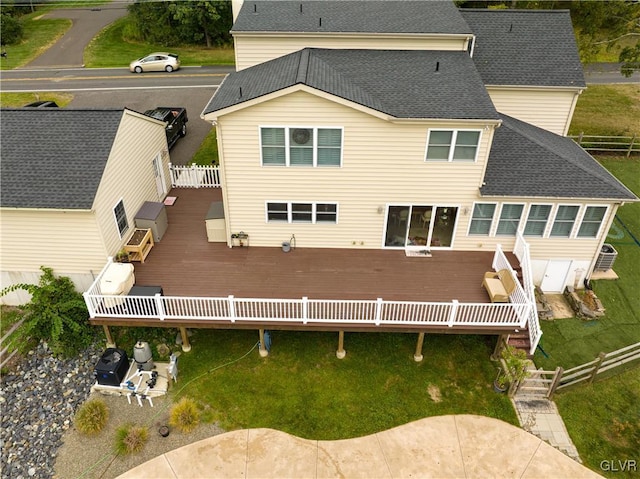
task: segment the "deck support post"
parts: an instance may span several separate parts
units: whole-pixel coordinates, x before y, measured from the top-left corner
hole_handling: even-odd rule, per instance
[[[414,356],[414,361],[419,362],[423,361],[423,354],[422,354],[424,338],[425,334],[424,332],[420,332],[418,336],[415,353]]]
[[[267,357],[269,353],[269,352],[266,348],[265,340],[264,329],[259,329],[259,336],[260,340],[259,345],[259,353],[261,357]]]
[[[112,336],[108,325],[103,325],[103,330],[106,337],[107,343],[107,348],[115,348],[116,344]]]
[[[182,351],[187,352],[191,351],[191,344],[190,346],[187,330],[185,327],[180,327],[180,331],[182,342]]]
[[[502,334],[498,336],[498,339],[496,345],[492,354],[490,358],[493,361],[498,361],[501,357],[501,355],[502,351],[507,343],[509,336],[508,334]]]
[[[344,331],[340,329],[339,334],[339,339],[338,348],[336,352],[336,356],[338,359],[342,359],[346,356],[346,352],[344,349]]]

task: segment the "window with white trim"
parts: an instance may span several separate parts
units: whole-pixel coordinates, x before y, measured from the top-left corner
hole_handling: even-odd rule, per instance
[[[292,202],[267,202],[266,206],[267,222],[309,223],[337,223],[337,203],[314,203]]]
[[[582,238],[593,238],[597,237],[599,231],[605,215],[607,207],[603,206],[588,206],[582,219],[580,227],[577,234],[577,237]]]
[[[496,203],[475,203],[469,229],[469,235],[489,235],[496,207]]]
[[[544,234],[551,210],[551,205],[532,204],[529,209],[527,220],[524,228],[523,235],[526,236],[533,236],[542,237]]]
[[[555,216],[552,228],[550,233],[550,237],[564,237],[566,238],[570,237],[578,214],[579,208],[578,206],[566,205],[559,205]]]
[[[337,167],[341,166],[342,150],[342,138],[343,130],[339,128],[270,127],[260,127],[262,166],[286,166]]]
[[[481,132],[478,130],[429,130],[428,135],[427,144],[426,161],[469,162],[474,162],[476,159]]]
[[[524,205],[522,204],[503,204],[502,206],[496,234],[502,236],[515,236],[519,225]]]
[[[120,238],[124,238],[124,234],[129,228],[129,226],[124,205],[122,198],[116,205],[113,210],[116,223],[119,233]]]

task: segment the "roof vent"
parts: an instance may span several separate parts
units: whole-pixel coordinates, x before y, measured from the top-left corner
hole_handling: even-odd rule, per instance
[[[513,24],[510,25],[509,33],[511,33],[513,30]]]
[[[301,2],[300,4],[300,12],[302,15],[303,11],[303,6]]]
[[[440,63],[438,60],[436,63],[436,67],[435,71],[438,72],[439,72],[439,67]]]
[[[242,88],[240,85],[239,90],[239,98],[242,98]]]
[[[319,21],[319,27],[322,27],[322,20],[320,16]]]
[[[258,4],[254,3],[254,13],[257,13],[257,5]]]

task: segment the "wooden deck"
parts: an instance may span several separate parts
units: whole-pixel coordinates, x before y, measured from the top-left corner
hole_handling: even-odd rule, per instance
[[[178,198],[173,206],[167,206],[169,227],[161,241],[155,244],[144,263],[135,262],[136,285],[161,285],[165,295],[186,296],[228,296],[259,298],[300,298],[304,296],[317,299],[377,299],[408,301],[432,301],[489,302],[488,295],[481,285],[484,273],[490,270],[494,252],[470,252],[434,251],[432,257],[406,257],[404,251],[396,250],[334,249],[300,248],[284,253],[280,247],[259,247],[229,248],[225,243],[208,243],[204,219],[211,201],[221,201],[221,191],[217,189],[173,189],[171,195]]]
[[[224,243],[208,243],[206,234],[205,216],[212,201],[221,201],[221,191],[217,189],[185,189],[173,189],[169,195],[178,197],[175,204],[167,207],[169,227],[161,241],[156,243],[143,264],[135,261],[135,277],[137,286],[161,286],[165,296],[225,297],[232,294],[237,298],[293,298],[366,300],[379,298],[392,301],[443,302],[457,300],[462,303],[489,303],[489,297],[481,285],[484,273],[492,269],[493,252],[472,252],[432,251],[432,257],[407,257],[403,250],[381,250],[297,248],[285,253],[278,245],[272,248],[251,246],[230,248]],[[92,324],[152,324],[141,319],[103,318],[92,318]],[[189,321],[182,324],[191,327],[217,327],[211,322]],[[517,265],[516,257],[509,253],[509,261]],[[304,329],[323,329],[308,325]],[[244,327],[236,322],[233,327]]]

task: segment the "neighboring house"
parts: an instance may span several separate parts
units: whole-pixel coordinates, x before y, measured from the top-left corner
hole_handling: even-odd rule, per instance
[[[639,199],[578,146],[565,136],[578,95],[585,86],[568,12],[542,11],[538,12],[457,10],[451,2],[245,1],[233,29],[239,71],[227,77],[201,115],[216,126],[217,132],[227,233],[250,233],[252,246],[275,246],[295,235],[297,247],[494,251],[497,244],[512,252],[519,233],[529,242],[534,282],[549,292],[562,291],[566,285],[580,284],[589,277],[619,205]]]
[[[80,290],[89,287],[104,265],[106,257],[115,255],[128,239],[134,228],[134,218],[144,201],[163,201],[170,186],[168,167],[169,158],[164,123],[128,109],[51,109],[3,109],[0,116],[2,171],[0,182],[0,233],[2,288],[18,283],[37,283],[41,265],[53,268],[56,274],[69,276]],[[22,304],[29,299],[26,293],[15,292],[0,299],[5,304]]]

